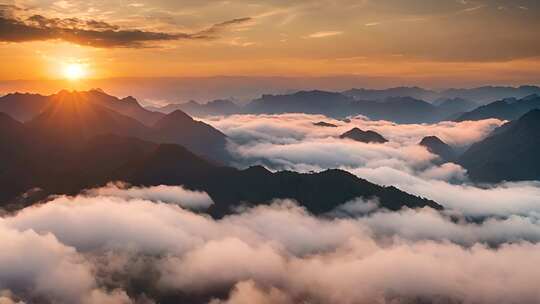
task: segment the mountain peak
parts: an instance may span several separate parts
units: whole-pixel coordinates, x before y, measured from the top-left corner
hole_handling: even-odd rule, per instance
[[[389,141],[386,139],[381,135],[376,132],[370,130],[366,131],[364,131],[356,127],[340,135],[340,138],[346,138],[361,142],[368,143],[384,143]]]
[[[166,115],[158,121],[156,122],[155,127],[160,128],[172,123],[187,122],[192,122],[193,118],[181,110],[176,110]]]
[[[447,161],[453,161],[456,157],[456,153],[453,148],[436,136],[426,136],[420,141],[419,145],[426,147],[428,151],[434,154],[439,156],[442,160]]]

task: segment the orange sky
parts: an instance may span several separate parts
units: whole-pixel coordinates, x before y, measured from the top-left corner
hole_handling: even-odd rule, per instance
[[[223,1],[201,0],[176,1],[170,0],[144,1],[92,1],[0,0],[0,58],[2,65],[0,80],[23,79],[54,79],[63,77],[66,65],[76,63],[83,66],[90,78],[178,76],[242,75],[322,76],[327,75],[349,75],[409,78],[428,83],[434,78],[491,82],[540,83],[540,41],[537,30],[540,26],[540,3],[530,0],[449,0],[445,1],[419,0],[289,0],[248,1],[240,0]]]

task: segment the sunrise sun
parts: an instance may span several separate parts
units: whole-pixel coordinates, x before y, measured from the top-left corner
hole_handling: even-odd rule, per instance
[[[63,70],[63,75],[66,79],[73,80],[78,80],[85,77],[87,74],[86,68],[83,64],[75,63],[70,63],[65,66]]]

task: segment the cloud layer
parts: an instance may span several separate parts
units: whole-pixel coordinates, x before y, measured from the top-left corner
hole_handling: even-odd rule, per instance
[[[174,204],[158,203],[142,199],[82,195],[75,197],[58,197],[45,204],[27,208],[16,214],[0,218],[0,237],[5,241],[0,256],[0,285],[6,289],[3,301],[33,301],[71,303],[152,303],[174,293],[197,303],[374,303],[460,302],[489,303],[511,302],[536,303],[540,297],[535,283],[540,277],[540,271],[530,265],[540,262],[540,224],[537,219],[517,217],[504,220],[494,218],[479,224],[467,223],[431,210],[405,210],[395,213],[380,211],[359,218],[316,218],[289,200],[244,210],[240,213],[217,220],[184,209]]]
[[[208,122],[227,134],[232,142],[230,149],[237,157],[239,165],[245,166],[257,163],[262,164],[273,170],[317,171],[329,168],[341,168],[377,184],[395,186],[404,191],[432,199],[449,209],[474,217],[491,216],[527,215],[540,210],[540,184],[536,182],[505,183],[498,185],[475,185],[470,183],[465,169],[454,163],[441,164],[437,156],[418,144],[424,136],[435,135],[459,151],[465,150],[469,145],[482,139],[504,122],[494,119],[456,123],[447,121],[435,124],[415,124],[401,125],[386,121],[373,121],[360,116],[347,121],[338,121],[320,115],[287,114],[283,115],[239,115],[227,117],[209,118]],[[384,144],[367,144],[350,140],[338,139],[339,135],[355,127],[365,130],[374,130],[390,141]],[[324,121],[338,125],[338,128],[314,127],[313,122]]]

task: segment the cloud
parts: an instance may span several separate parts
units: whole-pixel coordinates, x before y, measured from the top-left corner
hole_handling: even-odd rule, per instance
[[[316,32],[309,35],[306,37],[313,38],[323,38],[335,36],[340,35],[344,34],[343,33],[342,31],[319,31],[321,32]]]
[[[13,295],[29,293],[25,297],[25,301],[42,298],[46,298],[52,301],[66,303],[127,303],[127,296],[124,292],[116,291],[109,293],[97,288],[92,272],[92,268],[74,248],[65,245],[60,242],[51,234],[45,234],[41,235],[31,230],[27,231],[19,231],[7,228],[0,221],[0,238],[4,244],[0,255],[0,285],[9,291],[7,296],[5,292],[0,298],[1,303],[17,303],[11,299]]]
[[[238,165],[262,164],[272,170],[320,171],[329,168],[341,168],[374,183],[389,186],[394,186],[404,191],[434,200],[446,208],[471,217],[497,216],[506,217],[514,215],[525,216],[540,212],[540,184],[536,182],[503,183],[496,185],[474,185],[469,182],[466,170],[457,164],[451,163],[438,164],[438,157],[417,144],[424,136],[436,135],[459,151],[463,151],[470,145],[484,138],[493,130],[505,122],[496,119],[462,122],[442,122],[434,124],[397,124],[385,121],[374,121],[361,117],[352,118],[350,122],[339,121],[319,115],[293,114],[282,115],[240,115],[207,119],[208,122],[225,133],[233,143],[229,148],[237,157]],[[339,139],[338,135],[353,128],[358,127],[364,130],[374,130],[390,140],[387,144],[368,144]],[[338,128],[322,128],[314,127],[312,122],[325,121],[338,125]],[[340,210],[346,213],[352,210]]]
[[[331,119],[320,115],[291,114],[281,115],[236,115],[228,117],[208,118],[207,122],[227,134],[232,143],[230,149],[238,158],[238,162],[243,165],[259,162],[273,169],[288,169],[306,171],[340,167],[347,169],[362,167],[375,168],[386,166],[410,173],[417,173],[428,170],[424,175],[428,177],[455,179],[466,179],[463,169],[456,165],[446,165],[440,168],[433,168],[437,156],[418,144],[424,136],[434,135],[458,149],[462,149],[486,136],[504,122],[496,119],[473,122],[443,122],[435,124],[416,124],[400,125],[386,121],[373,121],[361,116],[353,118],[348,122]],[[384,144],[368,144],[340,139],[339,135],[355,127],[365,130],[374,130],[390,141]],[[312,126],[315,121],[326,121],[335,124],[338,128],[317,128]]]
[[[26,18],[15,17],[12,9],[4,7],[0,9],[0,41],[9,42],[20,42],[54,40],[62,40],[80,45],[104,48],[134,48],[147,47],[151,42],[182,40],[209,40],[218,38],[218,34],[229,27],[241,24],[251,20],[251,18],[240,18],[216,24],[202,31],[191,33],[176,33],[145,31],[136,29],[123,29],[116,25],[97,20],[85,20],[77,18],[51,18],[36,14]]]
[[[214,203],[207,193],[198,191],[191,191],[179,186],[167,186],[163,185],[147,187],[136,187],[120,182],[110,183],[103,187],[87,190],[83,193],[93,196],[108,196],[119,197],[129,199],[134,199],[138,198],[147,200],[177,204],[182,207],[189,209],[200,210],[206,209]]]
[[[514,301],[521,303],[534,303],[539,296],[535,283],[540,277],[540,270],[529,265],[540,262],[540,222],[534,217],[493,218],[481,223],[469,223],[460,218],[429,209],[393,211],[375,210],[367,216],[348,218],[316,217],[289,201],[279,201],[272,205],[249,208],[219,220],[183,209],[177,205],[149,201],[141,198],[79,195],[75,197],[57,197],[46,203],[24,209],[15,214],[0,218],[0,238],[5,242],[0,257],[0,285],[8,289],[12,298],[30,302],[36,295],[51,301],[78,303],[133,303],[142,300],[159,302],[160,297],[180,294],[196,303],[230,303],[300,303],[305,302],[328,303],[413,303],[419,300],[430,302],[437,301],[487,303]]]

